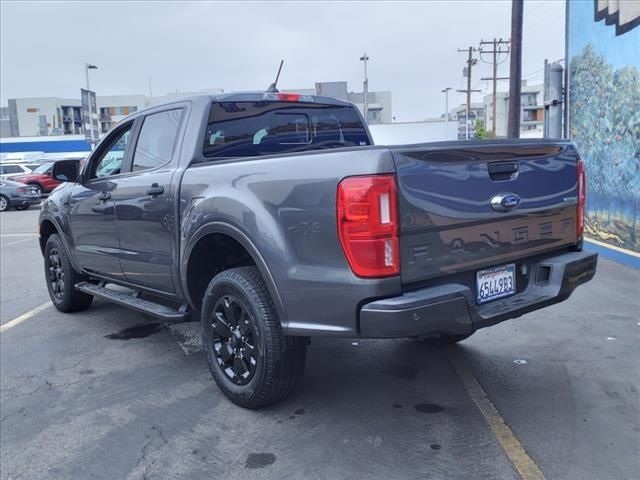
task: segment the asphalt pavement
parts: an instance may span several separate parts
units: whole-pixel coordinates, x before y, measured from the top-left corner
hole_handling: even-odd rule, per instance
[[[601,258],[595,280],[577,290],[567,302],[480,331],[457,346],[441,350],[406,341],[312,339],[304,381],[294,396],[276,406],[252,412],[231,404],[215,387],[198,344],[198,325],[190,324],[169,328],[154,319],[99,300],[86,312],[64,315],[46,304],[48,300],[36,231],[38,209],[0,213],[0,364],[0,479],[7,479],[362,479],[537,479],[639,479],[640,471],[640,272]]]

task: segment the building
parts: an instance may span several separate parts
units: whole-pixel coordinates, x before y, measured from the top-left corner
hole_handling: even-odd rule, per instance
[[[60,135],[76,135],[83,134],[80,98],[39,97],[31,98],[8,99],[8,107],[3,108],[0,120],[2,127],[2,137],[22,137]],[[97,96],[98,115],[100,127],[100,134],[104,133],[124,117],[141,109],[182,97],[202,93],[222,93],[223,89],[208,89],[198,92],[176,92],[161,96],[152,97],[141,95]],[[5,117],[8,117],[8,126],[5,126]]]
[[[293,89],[281,90],[286,93],[299,93],[303,94],[327,96],[351,102],[355,104],[363,114],[364,112],[364,92],[348,92],[347,81],[335,81],[331,82],[316,82],[315,88]],[[368,107],[367,124],[373,124],[392,123],[392,96],[390,91],[378,91],[374,92],[368,92],[367,98],[368,102]]]
[[[3,138],[11,136],[11,127],[10,122],[9,111],[8,107],[0,107],[0,138]]]
[[[475,138],[476,124],[477,119],[484,119],[485,115],[485,103],[476,103],[472,102],[470,107],[469,116],[469,122],[465,122],[466,116],[466,105],[463,104],[449,111],[449,119],[452,120],[457,121],[458,127],[458,140],[467,139],[467,125],[468,127],[468,139],[472,139]]]
[[[522,137],[543,137],[544,112],[544,85],[527,85],[525,80],[523,80],[521,91],[521,125],[520,129]],[[508,92],[496,92],[496,137],[503,138],[507,136],[508,115],[509,105],[509,96]],[[488,131],[492,131],[493,119],[493,95],[488,95],[484,97],[484,111],[485,127]]]
[[[36,98],[8,99],[8,107],[3,108],[0,117],[2,138],[13,137],[63,135],[74,135],[83,134],[81,104],[80,98],[40,97]],[[97,104],[100,129],[100,134],[104,133],[124,117],[139,110],[174,99],[200,93],[219,94],[224,90],[215,88],[194,92],[177,92],[155,97],[140,95],[97,96]],[[346,80],[336,82],[317,82],[313,89],[282,90],[288,92],[329,96],[353,102],[363,111],[364,92],[348,92]],[[392,123],[391,92],[368,92],[368,124]]]

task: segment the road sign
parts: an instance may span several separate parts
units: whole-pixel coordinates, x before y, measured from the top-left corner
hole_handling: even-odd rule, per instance
[[[97,105],[95,92],[84,89],[81,89],[82,119],[84,136],[87,143],[94,144],[98,142],[99,134],[99,129]]]

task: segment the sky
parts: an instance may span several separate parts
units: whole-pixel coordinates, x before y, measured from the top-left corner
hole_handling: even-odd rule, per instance
[[[369,90],[391,90],[395,121],[413,121],[440,116],[446,108],[442,89],[450,86],[449,109],[465,103],[465,95],[454,90],[467,88],[462,73],[467,54],[457,50],[479,45],[480,40],[510,37],[511,0],[482,1],[330,2],[146,2],[122,1],[14,2],[3,0],[0,4],[0,105],[6,106],[9,98],[53,96],[79,98],[79,89],[85,86],[84,62],[95,64],[100,69],[91,71],[91,89],[102,95],[149,94],[148,77],[154,95],[219,87],[227,91],[264,90],[274,79],[280,59],[285,59],[279,89],[313,88],[316,81],[346,80],[350,91],[362,91],[363,63],[359,59],[366,50],[370,60],[368,64]],[[522,74],[530,84],[541,83],[544,58],[552,61],[564,58],[564,0],[525,0]],[[472,99],[479,102],[491,89],[491,83],[480,79],[491,75],[491,65],[480,61],[472,76],[472,88],[483,90]],[[509,58],[499,66],[499,76],[508,76]],[[508,90],[508,81],[501,81],[498,90]]]

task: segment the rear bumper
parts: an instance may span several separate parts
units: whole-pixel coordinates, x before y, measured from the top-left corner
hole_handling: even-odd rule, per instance
[[[28,197],[14,197],[10,198],[11,207],[19,206],[17,207],[22,207],[34,205],[40,202],[40,198]]]
[[[587,251],[565,253],[537,260],[529,268],[529,281],[525,290],[515,295],[482,305],[476,305],[475,294],[467,285],[450,283],[409,292],[400,296],[379,300],[363,305],[360,311],[360,335],[365,338],[398,338],[416,336],[431,336],[445,334],[462,335],[471,333],[476,330],[504,321],[567,299],[576,287],[591,280],[596,272],[597,254]],[[538,272],[543,271],[548,274],[543,279],[538,276]]]

